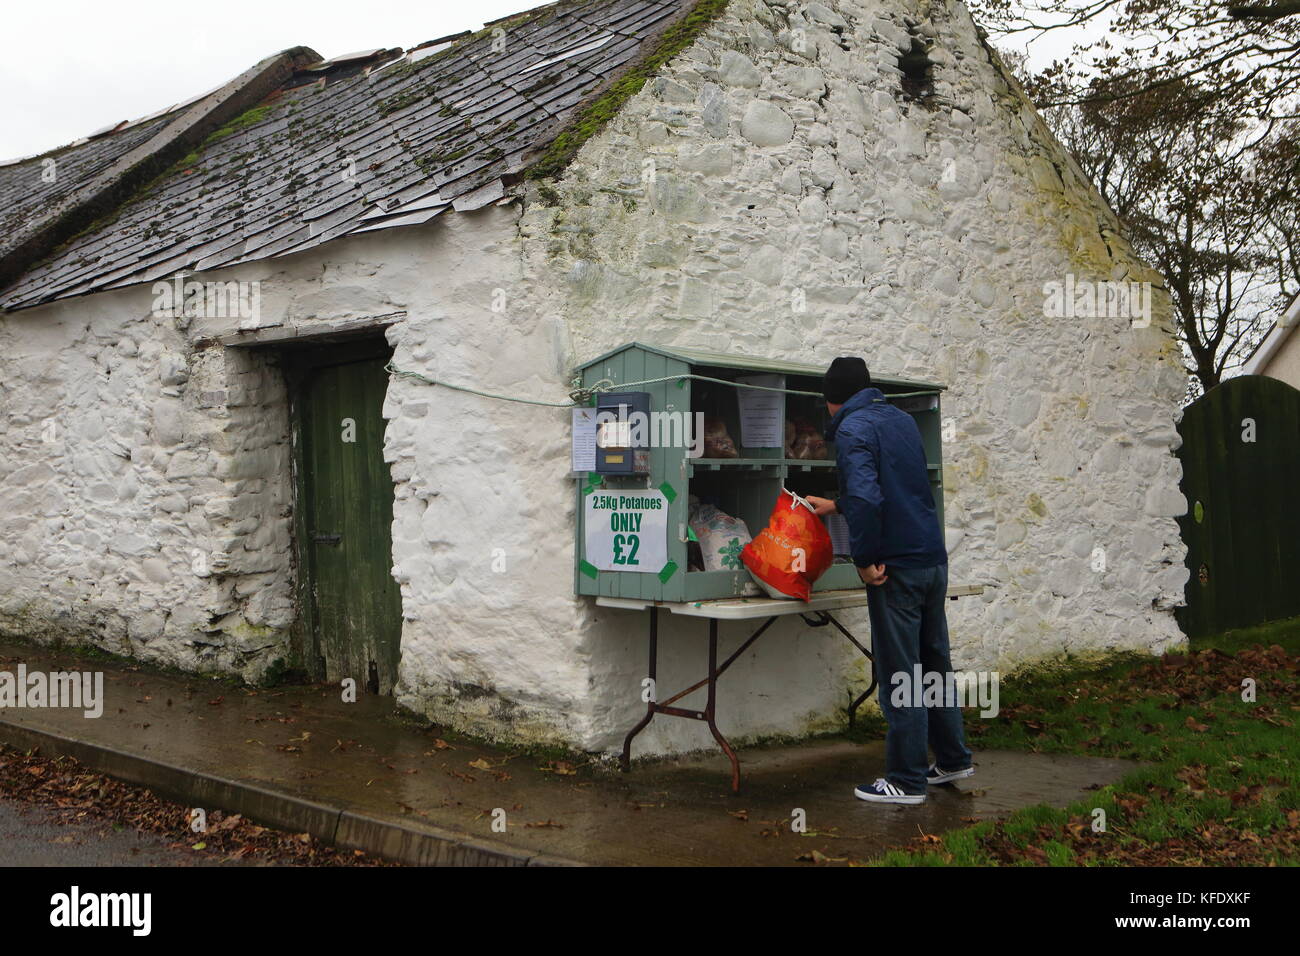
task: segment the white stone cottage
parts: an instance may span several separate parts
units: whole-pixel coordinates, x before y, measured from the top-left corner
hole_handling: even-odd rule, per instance
[[[325,61],[303,47],[266,60],[213,94],[0,169],[0,632],[25,639],[77,642],[188,670],[273,680],[285,668],[334,679],[344,672],[435,721],[488,737],[611,752],[644,710],[645,615],[601,608],[573,593],[575,499],[566,409],[507,403],[381,371],[386,363],[450,384],[544,401],[565,401],[575,365],[631,340],[824,364],[838,354],[862,354],[877,373],[944,382],[946,531],[953,581],[989,583],[985,594],[949,606],[957,667],[1004,670],[1037,659],[1126,648],[1160,651],[1182,641],[1171,612],[1185,585],[1174,422],[1185,383],[1160,282],[1119,237],[1115,219],[1050,134],[958,0],[573,0],[409,50],[373,50]],[[849,686],[864,686],[856,652],[795,620],[785,620],[725,676],[718,721],[733,741],[838,728]],[[291,439],[347,419],[374,456],[367,498],[322,524],[331,465]],[[700,630],[662,616],[660,686],[677,689],[700,675]],[[338,547],[330,533],[373,534],[370,565],[304,581],[302,555]],[[1088,304],[1076,291],[1109,281],[1156,285],[1150,318]],[[638,754],[712,746],[703,724],[661,719],[638,739]],[[321,379],[315,406],[296,410],[291,397],[303,376],[334,374],[345,358],[372,377]],[[392,636],[387,651],[348,631],[356,616]],[[750,629],[723,625],[725,655]],[[1051,307],[1052,290],[1068,287],[1078,300]],[[865,637],[865,613],[845,617]]]

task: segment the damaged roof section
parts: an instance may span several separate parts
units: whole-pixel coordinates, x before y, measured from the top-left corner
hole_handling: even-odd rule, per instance
[[[0,231],[0,308],[13,311],[60,299],[302,251],[341,236],[427,222],[450,210],[467,211],[502,199],[521,171],[574,119],[578,109],[653,50],[656,40],[687,13],[691,0],[571,0],[497,21],[478,33],[433,40],[407,52],[376,49],[300,64],[260,100],[216,129],[207,128],[160,172],[115,201],[77,204],[91,186],[159,144],[183,142],[176,127],[206,102],[134,123],[59,151],[0,167]],[[32,236],[47,238],[53,211],[61,225],[57,246],[43,248]],[[54,159],[53,181],[41,177]]]
[[[92,134],[85,148],[75,144],[62,156],[39,156],[36,163],[13,166],[11,175],[0,177],[14,200],[0,223],[0,286],[10,283],[30,265],[84,229],[87,224],[117,208],[205,136],[270,93],[305,64],[319,60],[319,55],[307,48],[295,48],[263,60],[218,89],[178,108],[174,113],[151,123],[151,117],[136,124],[119,123]],[[138,125],[140,131],[136,136],[115,137],[110,134]],[[103,149],[92,148],[102,142]]]

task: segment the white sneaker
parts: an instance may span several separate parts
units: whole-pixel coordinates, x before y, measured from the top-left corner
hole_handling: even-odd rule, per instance
[[[932,786],[939,785],[972,776],[976,772],[973,766],[964,769],[953,771],[944,771],[935,764],[930,767],[926,774],[927,783]]]
[[[878,778],[871,786],[863,785],[855,788],[854,795],[860,799],[868,802],[914,805],[924,803],[927,798],[925,794],[908,794],[884,778]]]

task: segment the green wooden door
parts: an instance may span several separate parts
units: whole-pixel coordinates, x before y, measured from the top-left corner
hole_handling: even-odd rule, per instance
[[[386,357],[347,358],[375,350],[350,347],[316,352],[300,363],[296,401],[298,431],[299,557],[304,580],[300,589],[308,630],[309,658],[317,677],[331,682],[354,678],[359,689],[389,694],[397,677],[401,624],[400,593],[391,573],[392,479],[382,455],[384,424],[382,408],[387,382]]]

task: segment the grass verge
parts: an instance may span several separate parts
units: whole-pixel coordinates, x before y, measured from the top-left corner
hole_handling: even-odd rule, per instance
[[[985,822],[940,836],[925,835],[872,861],[880,865],[1133,865],[1300,865],[1300,759],[1294,722],[1300,714],[1300,618],[1193,642],[1188,653],[1123,659],[1031,678],[1003,687],[1001,712],[990,720],[968,715],[967,730],[972,749],[1003,749],[1130,758],[1145,762],[1142,767],[1063,810],[1038,805],[1017,811],[1005,820]]]

